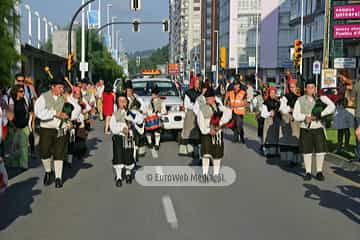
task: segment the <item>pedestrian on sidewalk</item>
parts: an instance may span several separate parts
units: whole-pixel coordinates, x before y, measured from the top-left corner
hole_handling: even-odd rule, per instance
[[[104,101],[102,102],[103,108],[103,114],[105,118],[105,124],[104,133],[107,135],[111,134],[110,133],[110,119],[114,111],[115,98],[115,94],[111,85],[109,84],[108,83],[105,87],[102,99]]]
[[[306,173],[303,180],[308,181],[312,179],[312,168],[313,152],[316,162],[316,178],[320,181],[324,181],[323,168],[324,157],[328,150],[324,126],[321,121],[327,116],[335,112],[335,104],[326,96],[316,96],[316,81],[308,80],[305,84],[305,95],[298,98],[295,104],[293,114],[294,119],[300,122],[299,153],[303,154],[303,157]]]
[[[355,111],[355,134],[356,140],[355,157],[354,161],[360,161],[360,73],[359,71],[359,75],[352,89],[352,97],[354,97],[355,105],[356,106]]]
[[[15,85],[11,91],[12,98],[14,102],[14,118],[11,120],[15,128],[15,133],[11,148],[11,154],[8,161],[8,166],[14,167],[18,167],[24,170],[28,169],[29,155],[29,136],[30,134],[29,125],[31,125],[30,118],[32,111],[33,106],[28,104],[28,103],[25,99],[25,92],[24,85]]]
[[[2,99],[0,99],[0,193],[5,191],[7,187],[8,183],[8,177],[4,161],[4,141],[6,138],[6,128],[7,122],[6,109],[6,105]]]

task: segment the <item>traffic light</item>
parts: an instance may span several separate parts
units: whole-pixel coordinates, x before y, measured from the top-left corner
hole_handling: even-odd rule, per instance
[[[141,5],[141,0],[130,0],[130,9],[133,11],[137,11],[141,10],[142,4]]]
[[[302,41],[297,39],[297,40],[294,41],[294,53],[293,57],[294,65],[295,67],[299,67],[301,65],[302,61],[303,44]]]
[[[140,21],[139,20],[135,20],[132,22],[133,26],[133,32],[140,32]]]
[[[220,50],[220,64],[221,68],[225,69],[227,65],[227,49],[225,47],[221,47]]]
[[[169,32],[169,20],[164,20],[163,23],[163,32]]]
[[[75,62],[74,59],[74,55],[75,54],[71,53],[68,55],[67,62],[67,70],[70,72],[71,71],[73,67]]]

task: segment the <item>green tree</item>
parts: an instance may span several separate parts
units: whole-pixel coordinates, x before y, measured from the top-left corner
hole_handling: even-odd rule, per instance
[[[140,66],[136,66],[136,56],[134,56],[130,57],[129,62],[129,73],[132,74],[140,73],[145,69],[156,69],[157,65],[167,64],[168,60],[168,45],[165,46],[157,49],[152,52],[150,56],[141,58]]]
[[[13,83],[13,73],[15,68],[16,62],[21,58],[15,48],[15,38],[14,34],[19,30],[19,16],[14,14],[15,0],[1,0],[0,9],[0,17],[1,21],[0,28],[0,60],[1,58],[0,64],[0,68],[1,82],[5,85]]]

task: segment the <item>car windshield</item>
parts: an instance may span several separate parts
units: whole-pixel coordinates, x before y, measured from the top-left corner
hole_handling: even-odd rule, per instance
[[[157,85],[160,91],[160,96],[179,96],[178,90],[177,89],[174,83],[169,81],[133,81],[133,88],[136,94],[140,96],[150,96],[151,94],[151,90],[153,86]]]

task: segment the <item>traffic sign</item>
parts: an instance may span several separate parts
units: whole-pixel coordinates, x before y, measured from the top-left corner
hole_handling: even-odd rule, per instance
[[[179,64],[168,64],[168,74],[174,75],[178,75],[180,72]]]
[[[356,68],[356,58],[335,58],[334,61],[334,68],[337,69],[352,69]]]
[[[314,61],[313,66],[313,73],[314,75],[318,75],[321,74],[321,65],[320,61]]]
[[[80,71],[83,72],[88,72],[88,62],[80,62]]]

